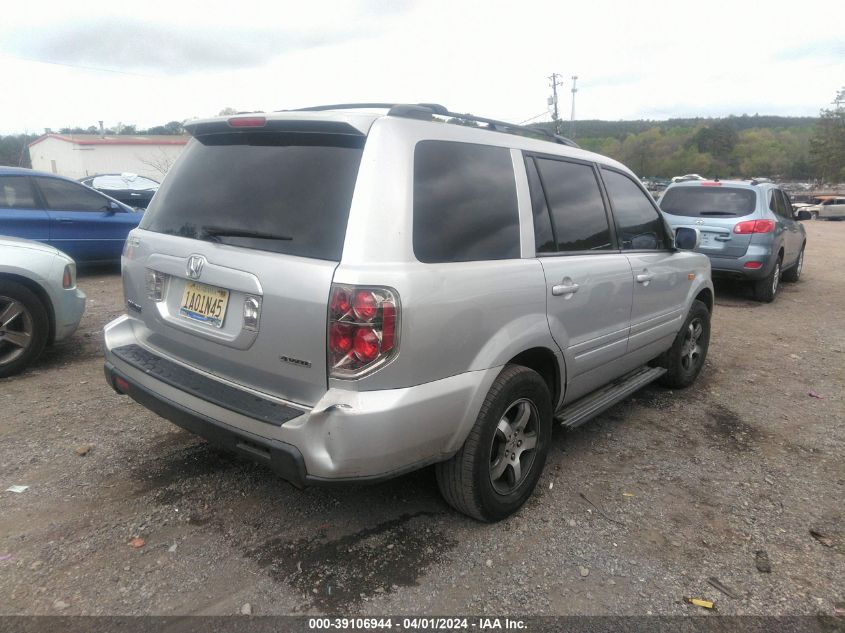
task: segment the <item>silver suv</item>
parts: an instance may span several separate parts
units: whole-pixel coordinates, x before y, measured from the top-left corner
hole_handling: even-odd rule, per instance
[[[194,433],[268,465],[295,485],[381,480],[435,463],[441,493],[452,506],[480,520],[495,521],[515,512],[533,492],[549,450],[553,418],[573,428],[656,378],[673,387],[689,386],[701,370],[708,347],[713,294],[707,257],[681,249],[697,246],[698,231],[682,228],[674,237],[639,180],[620,163],[579,149],[571,141],[488,119],[450,113],[443,106],[367,104],[202,120],[187,125],[193,137],[127,242],[122,264],[127,313],[105,327],[106,375],[111,387]]]
[[[802,271],[806,239],[805,229],[799,220],[811,218],[807,210],[794,211],[788,195],[774,184],[754,181],[703,181],[678,182],[669,186],[660,198],[659,205],[672,228],[694,227],[699,229],[701,238],[698,250],[710,258],[714,276],[751,281],[756,300],[767,302],[774,301],[781,281],[798,282]]]

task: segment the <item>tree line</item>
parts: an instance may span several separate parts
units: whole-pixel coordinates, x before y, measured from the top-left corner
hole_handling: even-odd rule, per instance
[[[832,108],[822,110],[819,117],[737,116],[715,119],[674,119],[666,121],[576,121],[577,142],[582,148],[609,156],[625,164],[642,177],[668,178],[689,173],[698,173],[707,177],[742,178],[764,177],[783,180],[819,181],[830,183],[845,182],[845,89],[837,95]],[[551,130],[552,123],[536,124]]]
[[[845,181],[845,88],[837,94],[832,108],[823,109],[818,117],[794,117],[747,115],[722,118],[692,118],[661,121],[610,121],[588,120],[576,122],[577,142],[582,148],[609,156],[627,165],[642,177],[669,177],[690,173],[698,173],[707,177],[768,178],[836,183]],[[0,137],[0,165],[31,166],[27,145],[41,135],[18,134]],[[140,131],[132,124],[106,129],[105,134],[146,135],[173,135],[185,133],[181,122],[173,121]],[[85,128],[63,128],[57,131],[62,134],[99,133],[99,127],[91,126]],[[226,108],[219,113],[224,115],[237,113],[234,109]],[[552,123],[541,123],[534,126],[552,129]]]

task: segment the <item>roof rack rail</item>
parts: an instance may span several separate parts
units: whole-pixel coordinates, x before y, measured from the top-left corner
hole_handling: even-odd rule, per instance
[[[430,120],[433,115],[464,121],[485,124],[489,130],[532,137],[536,137],[572,147],[579,148],[577,144],[570,139],[553,133],[543,128],[520,125],[498,120],[481,117],[466,113],[459,113],[451,112],[444,105],[430,103],[408,104],[374,103],[346,103],[315,106],[296,109],[292,111],[319,111],[353,109],[387,109],[389,116],[426,120]]]

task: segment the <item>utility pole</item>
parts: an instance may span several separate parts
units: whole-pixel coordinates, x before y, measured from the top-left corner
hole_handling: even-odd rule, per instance
[[[555,134],[560,134],[560,127],[558,103],[557,87],[563,85],[562,80],[559,80],[560,74],[554,73],[548,77],[552,91],[552,97],[549,98],[549,105],[553,106],[553,115],[554,130]]]
[[[569,135],[573,140],[575,137],[575,98],[577,90],[576,85],[577,80],[579,76],[572,76],[572,86],[571,90],[572,96],[571,108],[570,125]]]

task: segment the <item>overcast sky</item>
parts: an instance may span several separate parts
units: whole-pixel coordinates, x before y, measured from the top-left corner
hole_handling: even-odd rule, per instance
[[[579,75],[575,118],[626,119],[746,114],[816,115],[845,83],[845,1],[807,0],[800,2],[666,2],[542,1],[381,0],[234,2],[150,1],[132,4],[98,0],[4,2],[0,23],[0,133],[41,132],[47,127],[131,124],[143,128],[175,120],[216,115],[223,107],[268,111],[316,104],[358,101],[439,102],[452,109],[516,122],[547,119],[548,75],[558,71],[565,79],[560,100],[562,118],[569,119],[571,75]]]

